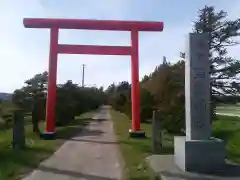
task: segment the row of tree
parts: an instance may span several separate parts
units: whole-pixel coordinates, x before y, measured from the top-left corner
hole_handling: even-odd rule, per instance
[[[161,113],[161,119],[164,119],[163,123],[165,128],[170,132],[177,133],[183,128],[184,124],[185,109],[184,104],[184,61],[180,61],[175,64],[171,64],[164,61],[161,65],[157,66],[153,73],[152,72],[149,76],[145,76],[140,83],[140,114],[142,122],[148,122],[152,118],[152,114],[153,110],[159,110]],[[108,98],[108,102],[117,110],[121,111],[128,115],[131,119],[131,85],[127,82],[123,81],[116,85],[112,84],[107,88],[106,93]]]
[[[56,92],[56,106],[55,110],[56,124],[58,126],[62,126],[70,123],[74,120],[75,116],[80,115],[81,113],[89,111],[97,108],[101,105],[105,103],[106,98],[104,93],[103,88],[89,87],[81,87],[69,80],[66,83],[57,85]],[[16,107],[22,109],[25,113],[29,113],[32,115],[33,131],[39,133],[38,123],[45,118],[45,112],[47,89],[48,82],[47,84],[48,72],[35,75],[32,79],[25,81],[25,86],[20,89],[15,90],[12,96],[12,101]]]

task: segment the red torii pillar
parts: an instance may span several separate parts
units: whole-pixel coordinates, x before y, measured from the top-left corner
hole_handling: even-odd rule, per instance
[[[140,131],[140,111],[139,88],[139,73],[138,32],[141,31],[163,31],[163,22],[155,22],[133,21],[104,20],[71,19],[55,19],[33,18],[24,18],[23,23],[26,28],[46,28],[50,29],[50,43],[49,64],[48,89],[46,107],[46,123],[45,128],[44,137],[49,138],[54,137],[55,131],[55,124],[54,120],[55,116],[56,92],[57,61],[57,57],[58,53],[67,54],[87,54],[110,55],[131,55],[131,96],[132,106],[131,104],[132,112],[132,128],[130,131],[131,135],[136,136],[140,136],[145,134]],[[78,29],[101,30],[108,30],[131,31],[131,46],[104,46],[82,45],[76,45],[58,44],[58,35],[59,29]]]

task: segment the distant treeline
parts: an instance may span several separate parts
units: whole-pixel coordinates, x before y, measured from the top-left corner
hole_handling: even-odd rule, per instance
[[[78,85],[73,83],[70,80],[63,84],[58,84],[56,90],[57,91],[56,98],[56,104],[55,113],[56,125],[65,125],[71,123],[75,117],[85,112],[93,110],[97,108],[102,104],[106,103],[106,97],[103,88],[89,87],[82,87]],[[34,115],[38,121],[33,121],[33,123],[37,123],[41,120],[44,120],[45,118],[46,96],[48,83],[47,82],[48,74],[49,73],[45,72],[40,74],[36,74],[33,78],[25,81],[25,85],[21,88],[14,91],[11,101],[1,103],[0,110],[0,115],[5,122],[9,124],[9,122],[11,119],[14,109],[21,109],[25,114],[32,115],[35,113]]]
[[[228,95],[224,96],[216,96],[217,102],[220,103],[231,104],[235,104],[240,103],[240,95]]]

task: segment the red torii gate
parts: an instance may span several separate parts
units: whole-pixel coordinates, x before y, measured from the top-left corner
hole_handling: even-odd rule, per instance
[[[55,133],[55,125],[54,120],[55,116],[56,92],[57,61],[57,57],[58,53],[67,54],[87,54],[110,55],[131,55],[131,97],[132,105],[131,103],[132,113],[132,128],[130,131],[131,134],[137,135],[142,134],[140,130],[140,112],[139,89],[139,77],[138,32],[141,31],[163,31],[163,22],[130,21],[108,20],[99,20],[77,19],[55,19],[33,18],[24,18],[23,23],[26,28],[50,28],[50,44],[48,86],[47,98],[46,107],[46,120],[44,136],[47,138],[52,138]],[[105,46],[83,45],[78,45],[58,44],[58,37],[59,29],[78,29],[101,30],[108,30],[131,31],[131,46]]]

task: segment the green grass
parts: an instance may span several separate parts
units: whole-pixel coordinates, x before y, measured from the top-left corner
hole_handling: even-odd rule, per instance
[[[58,127],[57,130],[56,140],[42,140],[38,138],[39,137],[32,132],[32,128],[30,123],[26,124],[25,127],[26,142],[27,146],[24,150],[12,150],[11,145],[12,129],[1,130],[0,133],[0,180],[4,180],[21,179],[22,175],[37,167],[40,162],[44,159],[52,155],[55,150],[63,143],[65,139],[69,138],[79,131],[81,126],[92,117],[93,113],[86,113],[81,116],[76,118],[76,121],[70,125],[62,127]],[[43,127],[43,122],[39,125]]]
[[[221,104],[223,105],[218,105],[216,109],[216,112],[219,113],[228,114],[232,114],[240,116],[240,106],[238,105],[224,104],[225,105]]]
[[[141,128],[145,131],[147,135],[147,139],[139,139],[129,138],[128,130],[131,126],[131,122],[127,116],[119,112],[112,110],[111,111],[112,118],[115,124],[115,129],[119,142],[120,147],[123,157],[125,161],[125,172],[127,179],[136,180],[149,180],[154,179],[150,169],[149,170],[145,161],[145,158],[151,154],[151,137],[152,133],[151,128],[151,124],[141,124]],[[232,161],[240,163],[240,117],[219,116],[218,120],[213,122],[213,136],[222,139],[226,142],[227,158]],[[165,133],[163,136],[163,146],[161,154],[173,154],[173,136]]]
[[[222,116],[218,116],[219,119],[213,122],[213,136],[224,140],[226,144],[227,156],[227,158],[231,160],[232,161],[240,163],[240,118],[238,117]]]
[[[112,110],[111,111],[112,118],[115,124],[115,128],[116,134],[117,135],[120,147],[125,163],[125,173],[126,179],[137,180],[149,180],[154,179],[154,177],[150,170],[149,170],[147,165],[145,159],[147,156],[151,155],[151,124],[141,124],[141,128],[146,132],[148,138],[140,139],[129,138],[128,128],[129,130],[131,126],[131,122],[129,119],[126,115],[116,111]],[[162,153],[171,153],[173,152],[172,139],[170,136],[165,135],[164,138],[164,143],[163,141],[164,148],[162,149]]]

